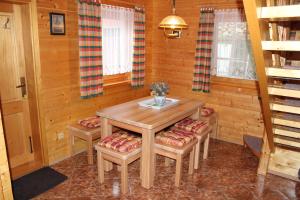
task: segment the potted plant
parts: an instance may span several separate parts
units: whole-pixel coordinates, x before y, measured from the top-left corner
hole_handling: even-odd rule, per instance
[[[169,89],[169,87],[167,83],[163,82],[156,82],[151,84],[151,95],[155,97],[154,98],[155,103],[159,105],[159,106],[163,106],[165,104],[166,100],[166,94],[168,93]]]

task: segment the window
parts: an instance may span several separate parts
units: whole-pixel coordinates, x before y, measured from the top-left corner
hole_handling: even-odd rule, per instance
[[[105,83],[110,82],[122,81],[123,79],[128,80],[130,73],[132,70],[133,53],[134,23],[134,9],[120,7],[102,4],[101,7],[102,29],[102,43],[103,69],[104,81]]]
[[[243,79],[256,80],[255,66],[253,61],[251,48],[250,43],[247,32],[247,25],[245,20],[245,16],[243,10],[237,9],[228,9],[224,10],[215,10],[214,29],[214,37],[213,56],[212,75],[223,77],[236,78]]]

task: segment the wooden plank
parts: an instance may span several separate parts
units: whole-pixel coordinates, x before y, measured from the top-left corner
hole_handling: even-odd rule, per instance
[[[260,159],[258,168],[257,173],[261,175],[265,175],[264,176],[267,174],[269,162],[270,156],[270,150],[268,145],[266,132],[264,132],[263,141],[262,150]]]
[[[291,69],[277,68],[269,67],[267,68],[266,69],[266,74],[269,76],[279,77],[290,78],[294,78],[299,79],[300,77],[300,70],[295,69]]]
[[[300,16],[300,11],[299,13],[300,7],[300,5],[287,5],[283,6],[277,6],[263,7],[257,8],[257,17],[260,19],[265,19],[284,20],[299,20]],[[288,19],[290,18],[297,18],[295,19]],[[288,18],[286,19],[281,19],[283,18]]]
[[[255,1],[243,0],[248,26],[250,34],[251,42],[256,65],[256,73],[258,77],[259,81],[260,94],[261,96],[263,116],[270,150],[272,153],[274,150],[273,137],[271,117],[271,111],[269,105],[270,100],[269,95],[267,89],[267,80],[265,68],[266,64],[264,56],[264,53],[262,49],[262,42],[261,44],[263,33],[262,35],[257,16],[256,11],[257,6]],[[265,29],[261,31],[266,31]]]
[[[264,50],[281,51],[300,51],[300,41],[262,41],[262,49]]]
[[[275,87],[269,86],[268,89],[269,94],[272,95],[283,96],[287,97],[300,98],[300,91],[298,90],[288,89]]]
[[[2,118],[1,109],[0,112],[0,175],[1,173],[0,180],[0,199],[13,199],[12,189],[11,184],[10,173],[8,163],[6,148],[6,145],[4,137],[4,132],[2,122]]]
[[[273,174],[282,176],[288,178],[298,181],[299,181],[298,176],[298,171],[300,167],[300,154],[299,152],[276,147],[275,152],[271,155],[269,167],[269,172]]]
[[[289,130],[284,130],[279,128],[275,128],[274,130],[274,134],[282,136],[290,137],[300,139],[300,133],[298,132],[293,131]]]
[[[294,106],[285,105],[281,104],[274,103],[270,103],[270,106],[271,110],[275,111],[288,112],[286,113],[300,114],[300,107]]]
[[[274,140],[274,142],[280,144],[289,146],[293,147],[300,148],[300,142],[296,141],[289,140],[287,139],[279,138],[275,137]]]
[[[291,120],[285,119],[274,117],[272,120],[274,124],[278,125],[287,126],[295,128],[300,128],[300,122]]]

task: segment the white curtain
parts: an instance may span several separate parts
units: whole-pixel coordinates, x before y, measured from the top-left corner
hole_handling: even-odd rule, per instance
[[[245,79],[256,79],[255,68],[252,56],[252,52],[248,36],[247,27],[244,10],[238,9],[225,9],[223,10],[215,10],[214,28],[213,51],[213,63],[211,73],[213,75],[225,77]]]
[[[134,23],[134,9],[120,7],[101,4],[102,30],[102,45],[103,67],[103,75],[110,75],[131,72],[132,68],[133,53]]]

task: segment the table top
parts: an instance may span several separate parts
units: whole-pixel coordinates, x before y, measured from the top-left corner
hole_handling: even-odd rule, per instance
[[[106,118],[128,124],[143,128],[149,129],[153,129],[169,122],[175,119],[181,118],[181,116],[186,116],[191,113],[196,111],[198,108],[203,106],[202,102],[198,100],[187,99],[179,97],[170,97],[179,100],[178,104],[160,110],[149,108],[143,107],[138,105],[138,101],[139,102],[147,99],[154,98],[149,96],[142,98],[138,99],[106,108],[100,110],[95,113],[99,116]]]

